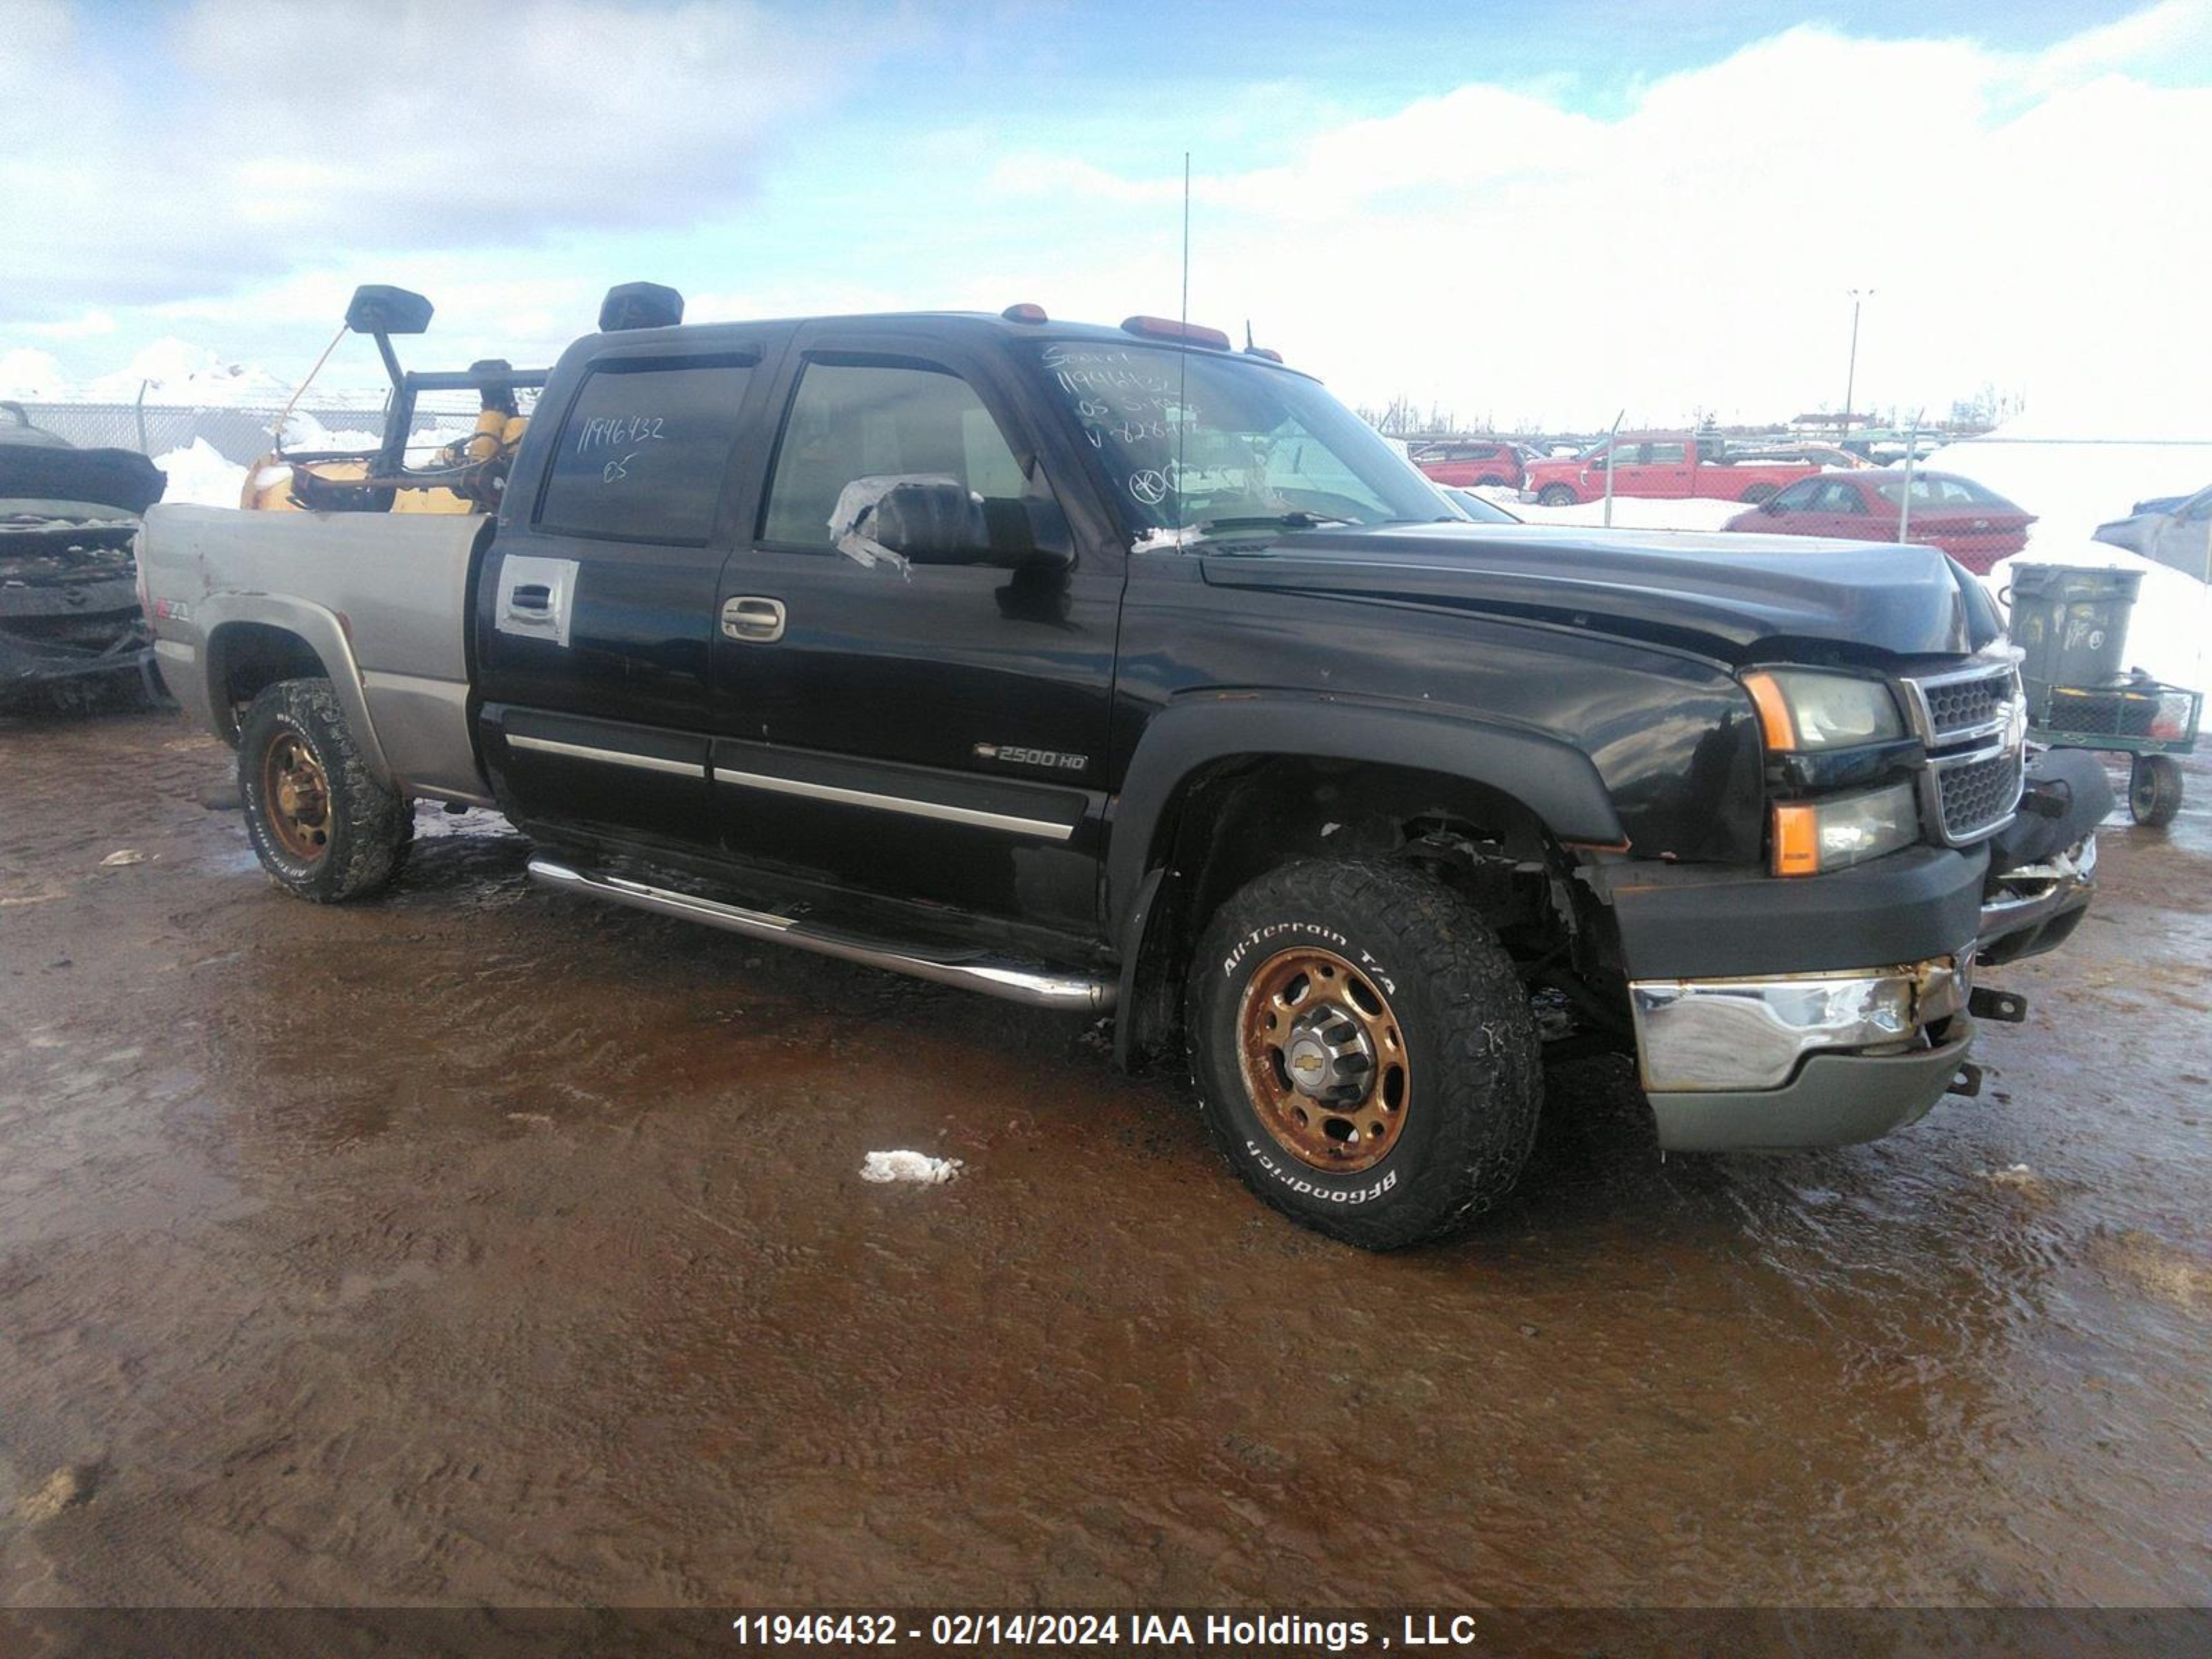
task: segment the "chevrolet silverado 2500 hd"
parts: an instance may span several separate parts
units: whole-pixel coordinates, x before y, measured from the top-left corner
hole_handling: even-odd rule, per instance
[[[276,884],[319,902],[364,897],[392,877],[418,799],[496,806],[538,845],[530,872],[550,886],[1048,1007],[1112,1012],[1125,1062],[1186,1051],[1213,1136],[1256,1194],[1307,1224],[1377,1249],[1437,1237],[1494,1201],[1515,1182],[1534,1134],[1547,1054],[1608,1047],[1635,1056],[1664,1147],[1706,1150],[1844,1144],[1907,1125],[1972,1079],[1972,1013],[2017,1018],[2019,1001],[1972,983],[1990,965],[2057,944],[2087,903],[2101,775],[2026,754],[2015,659],[1980,587],[1930,547],[1586,532],[1469,520],[1312,379],[1212,331],[1142,317],[1115,328],[1054,324],[1038,309],[683,325],[672,294],[570,346],[522,426],[505,379],[484,389],[499,443],[410,472],[400,429],[376,458],[300,483],[299,513],[155,507],[143,551],[162,669],[175,693],[236,748],[247,831]],[[392,512],[411,488],[446,491],[478,511]]]

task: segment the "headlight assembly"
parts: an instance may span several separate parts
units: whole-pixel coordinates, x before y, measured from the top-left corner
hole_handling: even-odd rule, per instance
[[[1847,867],[1911,846],[1920,839],[1915,790],[1910,782],[1899,782],[1877,788],[1812,801],[1778,805],[1772,810],[1773,872],[1778,876],[1814,875]]]
[[[1746,674],[1743,682],[1759,713],[1763,734],[1768,750],[1782,753],[1814,752],[1904,738],[1908,733],[1895,699],[1887,684],[1876,680],[1813,671],[1768,670]]]

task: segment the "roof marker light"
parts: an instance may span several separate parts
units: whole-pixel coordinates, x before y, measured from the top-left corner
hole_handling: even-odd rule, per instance
[[[1243,349],[1244,354],[1255,356],[1276,363],[1282,363],[1284,360],[1280,353],[1272,349],[1260,347],[1249,343]]]
[[[1049,319],[1044,308],[1034,303],[1021,302],[1009,306],[1000,313],[1003,319],[1012,322],[1033,325],[1047,323]]]
[[[1139,314],[1126,319],[1120,326],[1123,331],[1140,337],[1181,341],[1213,349],[1227,351],[1232,348],[1228,334],[1218,330],[1158,317]]]

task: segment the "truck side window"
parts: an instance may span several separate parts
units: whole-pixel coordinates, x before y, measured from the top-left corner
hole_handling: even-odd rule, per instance
[[[1686,446],[1680,442],[1659,442],[1646,446],[1648,453],[1646,459],[1651,465],[1684,465],[1686,460]]]
[[[732,448],[738,416],[752,364],[724,360],[681,364],[605,362],[592,368],[570,409],[550,464],[538,511],[538,527],[555,534],[683,545],[703,545],[709,538]]]
[[[770,543],[827,549],[831,545],[829,519],[845,485],[860,477],[905,474],[949,475],[985,498],[1015,499],[1024,490],[1021,469],[995,422],[968,384],[950,372],[904,366],[817,363],[807,364],[788,412],[768,496],[761,538]]]

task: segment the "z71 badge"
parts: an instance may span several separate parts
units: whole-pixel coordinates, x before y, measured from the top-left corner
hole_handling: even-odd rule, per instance
[[[1087,755],[1022,746],[978,743],[974,747],[973,754],[981,761],[1061,770],[1081,771],[1087,768],[1089,762]]]

